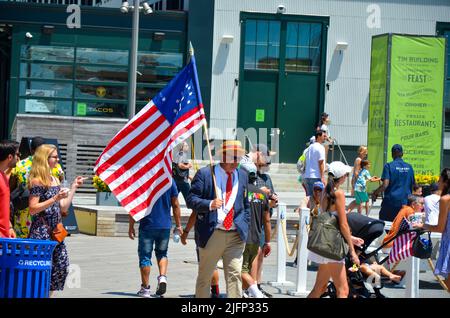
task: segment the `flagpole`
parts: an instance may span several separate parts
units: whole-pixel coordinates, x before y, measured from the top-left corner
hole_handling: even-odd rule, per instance
[[[208,152],[210,163],[210,167],[213,180],[214,190],[216,199],[217,198],[219,198],[218,194],[216,178],[214,172],[214,161],[212,157],[212,154],[210,145],[209,140],[207,123],[206,118],[203,123],[204,132],[205,134]],[[192,42],[189,42],[189,54],[188,61],[190,61],[191,57],[194,56],[194,49],[192,45]]]

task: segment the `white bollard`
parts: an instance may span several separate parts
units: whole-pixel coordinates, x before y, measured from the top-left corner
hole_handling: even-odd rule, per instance
[[[415,257],[409,257],[405,260],[407,269],[406,270],[406,284],[405,297],[408,298],[418,298],[419,296],[419,283],[420,263],[420,259]]]
[[[269,285],[277,287],[282,286],[292,286],[294,285],[291,281],[286,281],[286,249],[283,236],[282,224],[281,220],[286,220],[286,203],[279,202],[277,210],[277,269],[277,282],[269,282]]]
[[[307,225],[309,224],[310,210],[306,208],[302,208],[299,220],[299,226],[298,233],[299,241],[297,249],[297,274],[296,291],[288,291],[288,294],[294,296],[300,296],[309,294],[306,288],[307,282],[307,273],[308,257],[307,242],[308,238]]]

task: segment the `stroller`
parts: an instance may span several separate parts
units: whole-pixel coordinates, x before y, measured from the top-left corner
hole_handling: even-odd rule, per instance
[[[367,253],[367,249],[374,240],[381,236],[384,232],[385,223],[380,220],[371,218],[355,212],[347,214],[347,220],[353,236],[364,239],[364,244],[360,247],[356,247],[362,252],[359,256],[361,263],[373,256],[374,256],[378,264],[377,252],[383,247],[378,248],[374,251]],[[349,287],[349,298],[385,298],[380,291],[381,288],[373,288],[375,293],[371,293],[365,284],[366,278],[359,270],[354,272],[349,270],[353,264],[348,254],[345,259],[345,264],[347,271],[347,275]],[[329,282],[326,292],[321,297],[321,298],[325,297],[336,298],[336,289],[333,282]]]
[[[388,260],[389,256],[387,256],[380,261],[378,257],[378,252],[384,248],[401,235],[408,232],[416,232],[419,237],[426,231],[418,229],[400,231],[393,237],[371,252],[366,251],[372,242],[383,234],[385,224],[382,220],[375,219],[356,213],[350,213],[346,216],[353,236],[364,239],[364,243],[362,247],[354,247],[361,251],[359,258],[361,263],[373,257],[377,264],[382,265]],[[348,270],[353,264],[348,254],[345,259],[345,265],[347,269],[347,273],[349,288],[349,298],[387,298],[379,292],[382,287],[377,288],[373,287],[374,293],[371,293],[365,285],[366,279],[360,270],[353,272]],[[413,247],[413,252],[414,256],[423,259],[429,258],[432,251],[432,246],[431,239],[429,236],[428,240],[424,240],[420,245]],[[336,290],[334,284],[330,282],[325,293],[320,297],[325,297],[336,298]]]

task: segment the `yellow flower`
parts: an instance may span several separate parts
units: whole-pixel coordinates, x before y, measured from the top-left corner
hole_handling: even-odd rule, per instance
[[[111,192],[111,191],[106,183],[102,180],[96,174],[93,178],[93,185],[97,190],[99,192]]]
[[[422,185],[429,185],[433,183],[438,181],[439,177],[440,176],[427,175],[423,175],[417,174],[419,175],[415,175],[415,180],[417,184]]]

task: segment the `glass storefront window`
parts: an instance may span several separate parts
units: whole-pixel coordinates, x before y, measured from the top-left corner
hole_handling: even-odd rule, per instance
[[[178,69],[181,69],[183,65],[183,55],[179,53],[174,53],[152,52],[142,52],[138,54],[138,67],[155,66],[161,66]]]
[[[162,88],[148,87],[137,87],[136,92],[136,101],[144,102],[148,102],[162,90]]]
[[[49,46],[27,45],[23,45],[21,49],[21,58],[24,59],[38,61],[64,62],[73,62],[74,56],[74,47]]]
[[[124,103],[100,102],[96,101],[85,101],[77,100],[75,103],[74,115],[77,116],[103,117],[120,118],[127,118],[127,105]]]
[[[128,63],[128,51],[111,49],[79,47],[78,48],[35,45],[22,45],[21,50],[19,93],[19,112],[26,113],[36,113],[75,116],[90,116],[127,118],[129,68]],[[170,52],[139,52],[138,57],[138,86],[136,99],[140,104],[149,102],[183,67],[183,54]]]
[[[20,78],[47,79],[67,79],[71,80],[73,77],[73,66],[71,65],[42,64],[37,63],[20,63]]]
[[[128,68],[124,67],[95,66],[87,66],[83,65],[76,67],[76,80],[91,81],[121,82],[128,82]]]
[[[76,54],[76,62],[79,63],[100,64],[123,65],[128,65],[128,51],[120,50],[114,50],[91,48],[77,48]]]
[[[84,84],[77,84],[75,87],[75,98],[93,98],[106,99],[127,100],[127,88],[123,86],[112,86],[97,84],[90,85]]]
[[[178,72],[176,69],[171,68],[157,67],[159,68],[147,69],[139,69],[140,74],[138,74],[137,81],[138,83],[153,84],[165,84],[169,82]]]
[[[72,83],[62,82],[53,82],[31,81],[20,81],[20,87],[19,92],[20,96],[44,97],[49,98],[55,97],[70,98],[72,95]]]
[[[72,101],[61,100],[32,98],[19,98],[19,109],[21,113],[51,114],[56,115],[68,116],[72,116]]]

